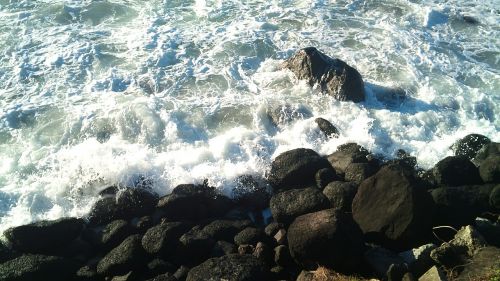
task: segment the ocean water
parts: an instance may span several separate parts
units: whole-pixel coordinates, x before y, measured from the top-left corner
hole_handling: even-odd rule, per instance
[[[356,142],[384,157],[391,158],[400,147],[416,156],[421,167],[428,168],[453,152],[448,148],[455,140],[469,133],[480,133],[500,142],[500,6],[498,0],[425,0],[345,1],[269,0],[265,1],[207,0],[93,0],[0,0],[0,230],[41,219],[53,219],[64,216],[84,216],[102,188],[113,184],[132,185],[142,177],[149,178],[158,194],[168,194],[176,184],[208,181],[230,195],[236,178],[241,175],[264,176],[275,156],[289,149],[307,146],[323,154],[333,153],[341,143]],[[299,49],[313,45],[330,56],[338,57],[359,70],[366,84],[367,101],[362,103],[339,102],[295,79],[291,72],[281,69],[281,63]],[[266,117],[267,108],[287,105],[284,115],[299,116],[275,129]],[[326,139],[313,121],[317,117],[328,119],[340,129],[339,139]],[[398,87],[406,90],[406,99],[388,99],[383,87]]]

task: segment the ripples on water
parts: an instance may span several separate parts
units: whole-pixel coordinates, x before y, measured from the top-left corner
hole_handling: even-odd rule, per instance
[[[111,184],[133,184],[141,174],[151,178],[157,191],[164,194],[177,184],[207,179],[229,193],[233,179],[242,174],[263,175],[273,157],[290,148],[310,147],[324,154],[333,152],[339,144],[354,141],[385,157],[391,157],[400,147],[417,156],[421,167],[428,168],[451,152],[448,148],[456,139],[472,132],[484,134],[499,142],[500,66],[500,11],[494,0],[478,3],[466,1],[310,1],[31,1],[0,0],[0,230],[37,219],[84,215],[102,187]],[[358,69],[366,82],[368,100],[364,103],[339,102],[318,93],[279,67],[282,60],[305,46],[315,46],[330,55],[339,57]],[[295,121],[276,130],[271,129],[266,118],[266,107],[286,104],[297,110],[305,108],[315,116]],[[316,128],[314,117],[323,117],[333,122],[341,131],[340,139],[325,139]],[[403,87],[409,97],[402,102],[384,99],[383,87]]]

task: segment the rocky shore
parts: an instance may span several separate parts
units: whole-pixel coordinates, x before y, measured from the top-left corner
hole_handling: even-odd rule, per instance
[[[452,148],[454,155],[441,160],[430,170],[419,169],[416,158],[401,150],[393,159],[383,159],[354,143],[343,144],[331,155],[320,155],[313,150],[302,148],[284,152],[273,160],[269,173],[263,179],[248,175],[239,177],[236,182],[239,187],[231,199],[207,184],[186,184],[175,187],[171,194],[161,197],[151,191],[150,183],[146,179],[132,187],[111,186],[101,191],[99,198],[86,218],[63,218],[53,221],[41,221],[8,229],[0,246],[0,280],[52,281],[91,280],[133,281],[138,280],[160,281],[167,280],[370,280],[500,280],[500,145],[483,136],[473,134],[458,140]],[[361,75],[342,61],[329,58],[315,49],[308,47],[284,63],[301,79],[310,79],[311,85],[319,84],[322,90],[340,100],[363,101],[364,97]],[[328,138],[338,136],[338,130],[326,119],[317,119],[318,126]]]

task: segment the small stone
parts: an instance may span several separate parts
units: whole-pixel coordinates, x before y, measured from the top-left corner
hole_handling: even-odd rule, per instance
[[[446,274],[436,266],[433,266],[432,268],[427,271],[427,272],[418,279],[420,281],[447,281]]]
[[[252,245],[244,244],[238,246],[238,253],[241,255],[248,254],[252,254],[254,251],[254,247]]]
[[[336,138],[339,136],[339,132],[337,128],[327,120],[323,118],[316,118],[315,121],[317,124],[320,130],[324,133],[326,137],[331,138]]]
[[[287,236],[287,233],[285,229],[281,229],[275,234],[274,238],[277,243],[281,245],[286,244],[287,239],[286,234]]]

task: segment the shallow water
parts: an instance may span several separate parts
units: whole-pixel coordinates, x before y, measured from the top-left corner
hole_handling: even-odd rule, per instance
[[[399,0],[377,1],[158,1],[119,0],[111,1],[56,1],[0,0],[0,229],[37,220],[86,214],[101,188],[114,184],[132,185],[142,176],[150,177],[157,192],[164,195],[179,183],[200,182],[206,178],[227,193],[231,193],[234,179],[243,174],[264,175],[273,157],[286,150],[299,147],[308,147],[327,155],[346,142],[357,142],[375,153],[391,158],[400,147],[416,156],[421,167],[430,168],[440,159],[452,153],[449,147],[455,140],[469,133],[480,133],[500,142],[500,10],[496,0],[480,1],[409,1]],[[368,97],[365,103],[339,102],[319,93],[280,67],[281,62],[299,49],[311,45],[354,66],[364,77]],[[276,129],[271,128],[265,114],[267,107],[286,104],[298,112],[306,110],[312,113]],[[325,139],[314,122],[315,117],[325,117],[340,129],[340,139]],[[382,87],[399,87],[407,89],[407,99],[386,100]],[[477,25],[464,16],[479,20]]]

